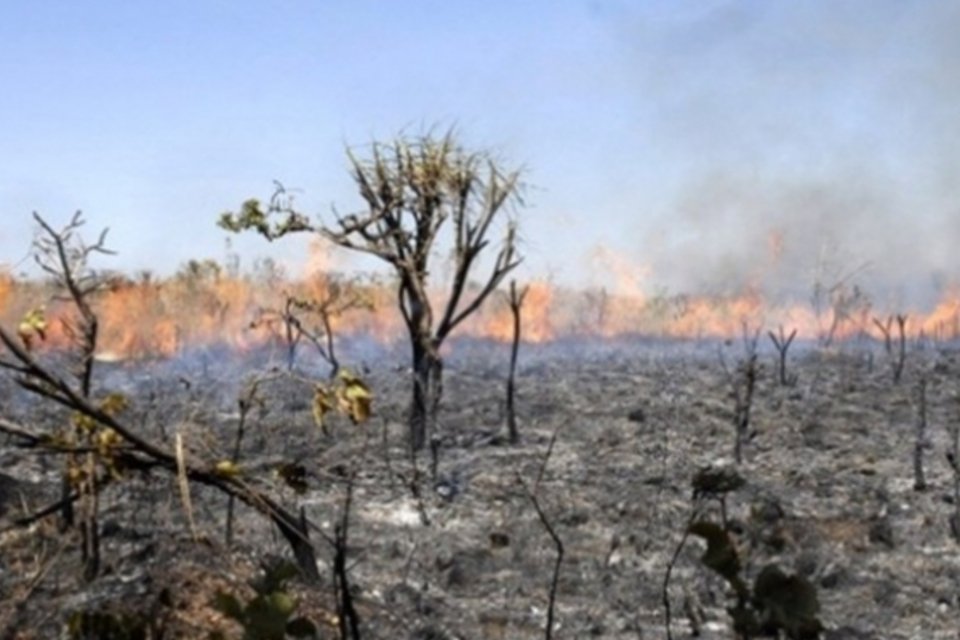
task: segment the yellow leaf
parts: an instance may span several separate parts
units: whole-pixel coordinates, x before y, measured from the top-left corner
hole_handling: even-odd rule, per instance
[[[126,396],[120,393],[111,393],[100,403],[100,409],[106,414],[112,417],[114,417],[128,408],[129,402]]]
[[[344,412],[346,413],[354,424],[359,424],[365,422],[369,419],[371,412],[371,401],[369,397],[352,397],[346,396],[345,400],[342,404]]]
[[[66,473],[67,481],[71,487],[76,488],[84,481],[86,474],[84,470],[75,462],[68,462]]]
[[[99,451],[103,454],[108,453],[110,449],[120,444],[121,438],[117,432],[110,428],[106,428],[101,430],[97,433],[96,440]]]
[[[369,389],[362,380],[350,372],[345,370],[339,376],[341,384],[337,391],[338,406],[341,412],[346,413],[354,424],[364,423],[371,415],[372,395]]]
[[[97,424],[94,419],[84,414],[78,413],[74,413],[72,420],[77,430],[85,432],[89,434],[95,431]]]
[[[325,428],[325,416],[333,407],[333,403],[327,390],[322,385],[317,385],[315,391],[313,402],[313,417],[318,427]]]
[[[28,311],[23,317],[18,326],[18,335],[28,351],[32,349],[33,341],[35,336],[39,337],[41,341],[46,339],[47,322],[45,316],[45,309],[41,306]]]
[[[223,460],[216,463],[215,470],[217,474],[226,477],[234,477],[240,474],[240,467],[234,462],[227,460]]]

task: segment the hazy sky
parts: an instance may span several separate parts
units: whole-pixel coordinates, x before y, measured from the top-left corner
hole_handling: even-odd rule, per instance
[[[224,234],[214,225],[217,214],[251,196],[268,196],[273,178],[302,189],[300,204],[309,211],[349,210],[359,204],[346,171],[343,147],[432,125],[457,125],[467,143],[496,149],[504,160],[527,168],[529,207],[522,214],[527,260],[522,277],[550,275],[562,281],[600,284],[612,263],[630,266],[647,289],[733,289],[754,283],[771,289],[808,287],[818,262],[838,272],[869,262],[864,284],[907,296],[914,287],[960,280],[960,4],[954,0],[702,0],[477,2],[419,1],[43,1],[0,4],[0,263],[17,264],[29,245],[33,209],[58,222],[83,208],[93,227],[110,226],[119,268],[171,270],[189,257],[224,257]],[[236,242],[244,257],[265,254],[269,248],[257,238]],[[273,251],[295,266],[299,249],[284,244]]]

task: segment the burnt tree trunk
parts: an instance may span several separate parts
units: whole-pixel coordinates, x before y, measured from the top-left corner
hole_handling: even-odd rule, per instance
[[[442,393],[442,362],[438,348],[430,338],[413,340],[413,397],[410,412],[410,442],[414,450],[421,450],[429,440],[435,436],[436,417]]]
[[[893,366],[893,380],[895,384],[899,384],[904,368],[906,352],[906,325],[908,317],[905,315],[897,314],[896,319],[899,334],[897,358]]]
[[[735,427],[736,431],[735,438],[734,457],[737,464],[742,463],[742,454],[743,444],[747,440],[749,433],[750,417],[757,374],[757,355],[751,354],[743,365],[742,376],[742,390],[738,385],[736,392]]]
[[[921,376],[916,390],[917,410],[917,417],[913,463],[914,469],[914,491],[924,491],[927,487],[923,463],[923,455],[926,444],[927,418],[927,383],[926,376]]]
[[[780,324],[778,335],[769,330],[768,335],[778,351],[779,357],[779,381],[781,386],[787,386],[791,384],[791,380],[787,375],[787,352],[797,334],[797,329],[793,329],[789,335],[786,335],[783,326]]]
[[[506,390],[506,417],[510,444],[517,444],[519,440],[515,410],[515,376],[521,333],[521,306],[529,288],[525,288],[518,293],[515,281],[511,281],[508,301],[511,310],[513,321],[513,337],[509,369]]]

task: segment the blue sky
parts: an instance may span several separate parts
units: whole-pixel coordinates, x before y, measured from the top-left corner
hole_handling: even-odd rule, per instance
[[[495,148],[505,161],[526,167],[530,207],[521,213],[528,258],[522,277],[551,276],[561,281],[602,285],[607,277],[595,247],[612,249],[647,278],[647,289],[724,290],[756,283],[775,290],[803,290],[819,263],[839,272],[869,261],[865,283],[906,297],[918,284],[939,286],[960,276],[960,190],[956,181],[960,164],[960,3],[934,0],[732,0],[616,2],[563,0],[522,2],[248,1],[86,2],[5,2],[0,9],[0,147],[0,263],[17,264],[29,245],[33,209],[58,222],[82,208],[93,227],[109,226],[118,257],[111,266],[169,271],[188,258],[224,256],[224,234],[213,224],[218,213],[253,195],[268,195],[273,178],[302,189],[300,204],[309,211],[349,210],[358,204],[346,171],[343,147],[439,124],[457,126],[467,144]],[[234,243],[246,258],[273,253],[295,268],[301,256],[299,243],[270,248],[257,238],[241,238]],[[782,254],[769,256],[769,234],[784,238]]]

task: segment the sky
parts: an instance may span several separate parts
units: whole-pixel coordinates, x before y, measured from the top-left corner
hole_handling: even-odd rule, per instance
[[[639,288],[645,291],[729,292],[755,286],[776,295],[802,295],[816,279],[839,279],[851,271],[874,295],[908,299],[934,295],[960,278],[960,4],[953,0],[652,0],[410,1],[332,0],[113,2],[42,1],[0,3],[0,263],[25,269],[35,210],[57,224],[83,209],[92,230],[110,226],[110,243],[120,253],[103,266],[168,273],[190,258],[224,258],[226,234],[215,226],[217,216],[252,196],[268,197],[274,179],[297,189],[300,208],[329,220],[332,206],[346,212],[361,206],[347,171],[345,148],[407,132],[455,127],[466,146],[492,150],[505,164],[524,168],[527,206],[518,212],[526,259],[518,276],[580,285]],[[247,236],[230,240],[246,264],[270,254],[295,273],[305,259],[303,241],[276,244]],[[340,256],[343,265],[367,268]]]

